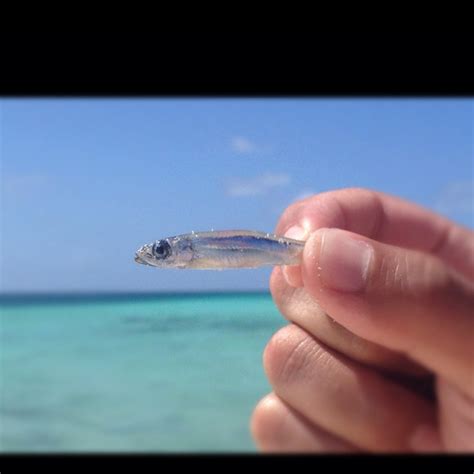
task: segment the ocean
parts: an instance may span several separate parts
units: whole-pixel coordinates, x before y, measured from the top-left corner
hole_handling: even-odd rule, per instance
[[[152,294],[0,296],[0,452],[256,452],[249,431],[249,419],[255,405],[270,389],[262,365],[262,352],[271,335],[285,323],[268,293],[198,293],[194,294]]]

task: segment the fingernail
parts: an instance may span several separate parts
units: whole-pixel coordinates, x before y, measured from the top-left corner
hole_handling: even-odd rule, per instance
[[[307,236],[307,232],[301,227],[297,225],[295,225],[291,227],[285,232],[284,236],[292,239],[301,240],[306,240]]]
[[[345,232],[338,229],[326,229],[323,234],[320,251],[319,262],[319,271],[320,277],[324,285],[338,291],[347,292],[359,292],[365,288],[368,270],[373,253],[373,248],[365,242],[351,237]]]
[[[282,266],[282,272],[284,277],[288,285],[295,288],[303,286],[301,271],[299,265],[293,266]],[[296,225],[289,228],[283,236],[293,239],[300,240],[306,240],[308,236],[308,232],[301,227]]]

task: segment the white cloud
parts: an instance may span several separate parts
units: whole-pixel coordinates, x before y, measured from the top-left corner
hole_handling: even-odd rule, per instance
[[[227,195],[235,197],[246,197],[266,194],[274,188],[287,186],[290,182],[290,176],[287,174],[266,174],[254,178],[244,179],[233,179],[227,188]]]
[[[435,205],[435,207],[438,211],[446,214],[459,213],[474,213],[474,180],[467,180],[465,181],[458,181],[447,184],[442,190]]]
[[[253,152],[257,150],[257,147],[255,143],[254,143],[250,140],[244,137],[240,136],[237,136],[232,138],[231,142],[231,146],[232,150],[238,153],[244,154]]]

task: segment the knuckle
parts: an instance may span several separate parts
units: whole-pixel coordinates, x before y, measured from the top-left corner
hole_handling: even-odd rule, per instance
[[[277,332],[272,338],[265,349],[264,356],[264,365],[266,372],[271,384],[275,386],[280,386],[290,384],[302,377],[306,367],[311,362],[314,351],[317,345],[311,336],[305,331],[294,325],[289,325]]]
[[[379,255],[377,268],[372,277],[372,284],[374,288],[378,287],[385,292],[387,292],[398,294],[404,294],[410,291],[410,283],[408,272],[408,263],[404,253],[399,253],[395,255],[382,253],[384,254]]]
[[[453,280],[440,262],[433,257],[415,251],[402,249],[394,252],[380,253],[375,271],[371,275],[371,282],[372,290],[380,290],[388,296],[398,296],[403,295],[404,298],[416,299],[417,301],[428,298],[429,299],[437,295],[443,294],[452,287]]]
[[[361,187],[350,187],[348,188],[344,188],[340,190],[332,191],[338,196],[342,196],[347,197],[348,200],[352,200],[356,198],[359,199],[361,198],[371,202],[378,199],[376,192],[370,189]]]

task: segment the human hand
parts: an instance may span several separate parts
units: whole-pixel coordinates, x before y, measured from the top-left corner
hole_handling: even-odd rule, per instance
[[[301,266],[273,269],[270,286],[275,302],[290,324],[276,333],[267,346],[264,355],[264,367],[274,391],[257,405],[251,420],[251,429],[259,449],[268,452],[389,452],[474,451],[474,233],[420,207],[392,196],[361,189],[346,189],[316,195],[291,205],[283,214],[276,229],[277,233],[307,240]]]

